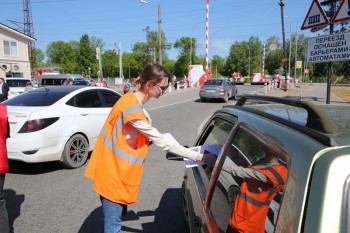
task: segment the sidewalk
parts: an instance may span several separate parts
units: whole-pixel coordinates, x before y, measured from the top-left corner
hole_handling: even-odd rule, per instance
[[[286,91],[283,89],[276,89],[268,90],[266,94],[267,95],[272,96],[283,97],[294,98],[299,100],[316,102],[317,103],[326,103],[327,97],[327,84],[325,83],[299,83],[294,86],[295,87],[291,87]],[[344,101],[332,93],[331,92],[330,99],[330,103],[340,104],[345,103]],[[259,92],[261,95],[265,95],[265,91],[263,87]]]

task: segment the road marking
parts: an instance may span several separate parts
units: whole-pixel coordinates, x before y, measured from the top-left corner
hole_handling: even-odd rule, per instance
[[[174,105],[183,103],[195,100],[199,99],[197,98],[199,97],[195,98],[194,98],[178,102],[166,105],[156,107],[147,109],[149,111],[150,111],[162,108],[168,107]]]

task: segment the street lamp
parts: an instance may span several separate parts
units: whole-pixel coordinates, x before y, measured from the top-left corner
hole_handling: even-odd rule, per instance
[[[158,55],[159,55],[158,62],[161,66],[162,64],[162,41],[161,24],[161,11],[160,4],[158,4],[158,48],[159,46]],[[154,7],[155,7],[155,6],[149,3],[147,2],[149,1],[144,0],[140,0],[140,3],[152,5],[150,6]]]

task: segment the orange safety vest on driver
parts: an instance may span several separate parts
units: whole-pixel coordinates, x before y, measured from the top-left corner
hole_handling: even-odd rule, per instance
[[[272,165],[270,166],[265,166],[249,167],[266,175],[271,182],[268,184],[264,184],[260,181],[252,179],[247,179],[243,180],[240,193],[235,200],[234,209],[230,220],[230,224],[237,232],[252,233],[265,233],[265,224],[270,204],[278,192],[282,190],[286,181],[288,171],[286,167],[282,165]]]
[[[133,149],[127,144],[125,135],[126,133],[126,123],[132,120],[140,119],[149,122],[144,113],[143,108],[134,94],[131,92],[122,96],[113,107],[99,135],[90,159],[89,163],[85,172],[85,176],[94,180],[94,189],[98,194],[111,201],[122,204],[131,204],[136,203],[138,190],[149,145],[149,139],[141,133],[137,131],[137,148]]]

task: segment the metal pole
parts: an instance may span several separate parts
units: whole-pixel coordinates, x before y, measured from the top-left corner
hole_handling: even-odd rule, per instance
[[[295,67],[293,68],[295,68],[294,72],[295,76],[296,79],[297,76],[297,67],[296,69],[297,63],[297,52],[298,44],[298,40],[297,36],[298,38],[297,31],[295,37],[296,37],[295,42]]]
[[[284,58],[286,58],[286,54],[285,37],[284,20],[284,14],[283,10],[284,4],[284,0],[280,0],[279,4],[281,9],[281,13],[282,29],[283,45],[283,54]],[[289,89],[288,88],[287,81],[287,75],[285,73],[287,72],[284,72],[285,78],[285,84],[286,86],[285,90]],[[285,66],[285,61],[284,64]]]
[[[327,89],[326,104],[330,104],[330,99],[331,87],[332,69],[332,62],[329,62],[328,65],[328,74],[327,85]],[[331,2],[331,6],[330,11],[331,18],[333,18],[335,10],[335,2]],[[331,22],[330,25],[330,34],[333,34],[334,26]]]
[[[161,22],[161,11],[160,4],[158,4],[158,43],[159,49],[158,47],[159,51],[159,57],[158,61],[161,66],[162,64],[162,39]]]
[[[289,16],[290,18],[290,36],[289,51],[289,57],[288,61],[289,61],[288,67],[289,71],[288,69],[289,77],[291,74],[291,48],[292,44],[291,43],[292,39],[291,26],[292,25],[291,20],[291,16]]]
[[[192,65],[192,38],[191,36],[190,43],[190,65]]]

